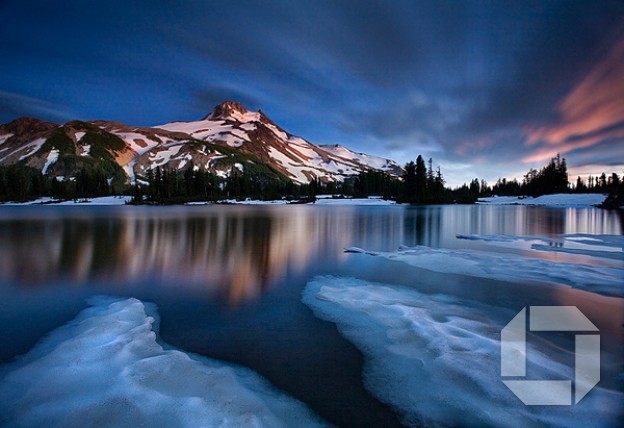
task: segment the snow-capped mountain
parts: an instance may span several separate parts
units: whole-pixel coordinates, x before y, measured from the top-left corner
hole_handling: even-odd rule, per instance
[[[94,163],[103,163],[109,175],[124,173],[132,183],[148,171],[157,167],[180,170],[191,168],[205,170],[224,176],[234,168],[244,171],[248,169],[285,177],[298,183],[309,183],[313,178],[325,182],[340,181],[366,170],[380,170],[398,176],[402,169],[393,161],[352,151],[339,145],[319,146],[286,132],[260,111],[251,113],[238,102],[227,101],[215,107],[212,112],[199,121],[187,122],[174,122],[154,127],[135,127],[112,121],[70,122],[60,125],[29,118],[23,118],[0,126],[0,164],[11,164],[21,162],[55,176],[71,177],[81,168]]]
[[[290,134],[277,125],[262,112],[250,112],[239,103],[231,101],[227,101],[215,107],[213,112],[199,121],[191,122],[173,122],[157,127],[168,131],[186,133],[195,139],[211,142],[218,145],[230,147],[254,156],[267,163],[294,181],[305,184],[315,178],[324,181],[335,181],[351,175],[355,175],[366,169],[382,170],[394,175],[400,175],[401,169],[395,161],[353,152],[341,146],[321,146],[310,143],[302,138]]]

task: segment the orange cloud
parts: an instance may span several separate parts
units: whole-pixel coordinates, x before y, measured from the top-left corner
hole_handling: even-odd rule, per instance
[[[545,160],[559,153],[565,153],[579,148],[590,147],[606,139],[617,138],[624,138],[624,127],[618,125],[624,121],[624,37],[620,37],[601,61],[593,67],[587,75],[557,106],[560,122],[527,130],[527,139],[525,144],[531,145],[543,142],[547,145],[524,157],[523,162],[535,162]]]
[[[463,141],[460,145],[455,148],[454,152],[459,155],[464,155],[476,151],[480,152],[489,147],[495,144],[494,138],[483,136],[476,140],[469,140]]]
[[[624,170],[624,163],[617,165],[611,165],[607,166],[598,164],[593,164],[571,167],[568,170],[570,181],[574,183],[578,176],[585,180],[590,176],[598,177],[603,173],[609,175],[613,172],[616,172],[620,176]]]

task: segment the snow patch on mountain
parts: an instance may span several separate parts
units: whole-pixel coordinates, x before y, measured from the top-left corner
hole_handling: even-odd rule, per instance
[[[39,138],[26,145],[19,148],[10,154],[21,153],[20,161],[37,152],[46,141],[46,138]],[[5,156],[7,157],[11,155]]]
[[[177,155],[183,145],[178,145],[176,146],[171,146],[164,150],[161,150],[150,154],[150,159],[152,162],[153,168],[163,165],[167,163],[171,160],[173,156]]]
[[[0,145],[4,144],[7,140],[13,136],[13,134],[9,134],[11,133],[0,136]]]
[[[354,152],[340,145],[321,145],[320,147],[324,150],[336,156],[350,161],[368,165],[372,168],[385,171],[394,172],[398,169],[400,169],[399,165],[395,162],[384,158]]]
[[[302,171],[306,170],[310,170],[298,165],[293,164],[293,160],[283,153],[279,151],[273,147],[269,147],[269,154],[272,158],[283,166],[291,175],[293,179],[299,182],[308,182],[308,176]]]
[[[230,117],[235,120],[240,122],[243,123],[255,122],[260,120],[260,114],[256,112],[252,112],[248,111],[244,112],[233,111]]]
[[[49,167],[58,161],[59,156],[60,152],[58,149],[54,149],[49,152],[46,161],[42,169],[42,174],[46,174],[48,170]]]
[[[134,132],[116,132],[112,132],[119,137],[130,146],[130,148],[136,152],[140,156],[144,154],[153,148],[162,143],[162,141],[156,141],[149,138],[146,135]]]

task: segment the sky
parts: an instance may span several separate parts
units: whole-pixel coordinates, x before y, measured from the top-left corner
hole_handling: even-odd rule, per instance
[[[530,168],[539,168],[559,152],[567,159],[572,182],[578,174],[624,173],[624,3],[620,0],[461,1],[371,0],[200,1],[120,0],[97,1],[1,0],[0,9],[0,124],[26,115],[60,123],[70,120],[112,119],[132,125],[152,126],[178,120],[199,120],[223,100],[234,99],[252,110],[260,109],[287,131],[317,144],[341,144],[353,150],[390,158],[402,164],[421,155],[439,165],[451,187],[478,177],[492,184],[498,177],[519,178]]]

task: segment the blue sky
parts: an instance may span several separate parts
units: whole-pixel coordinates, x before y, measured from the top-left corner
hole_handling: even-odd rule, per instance
[[[456,185],[478,176],[492,182],[499,177],[520,177],[531,167],[539,167],[559,151],[567,158],[572,174],[624,173],[624,5],[619,1],[399,1],[342,0],[229,2],[195,1],[61,1],[3,0],[0,4],[0,121],[4,123],[25,115],[58,122],[74,119],[111,119],[134,125],[157,125],[176,120],[198,120],[224,99],[234,99],[254,110],[260,109],[288,131],[318,144],[343,144],[351,149],[392,158],[403,164],[420,154],[440,164],[449,184]]]

